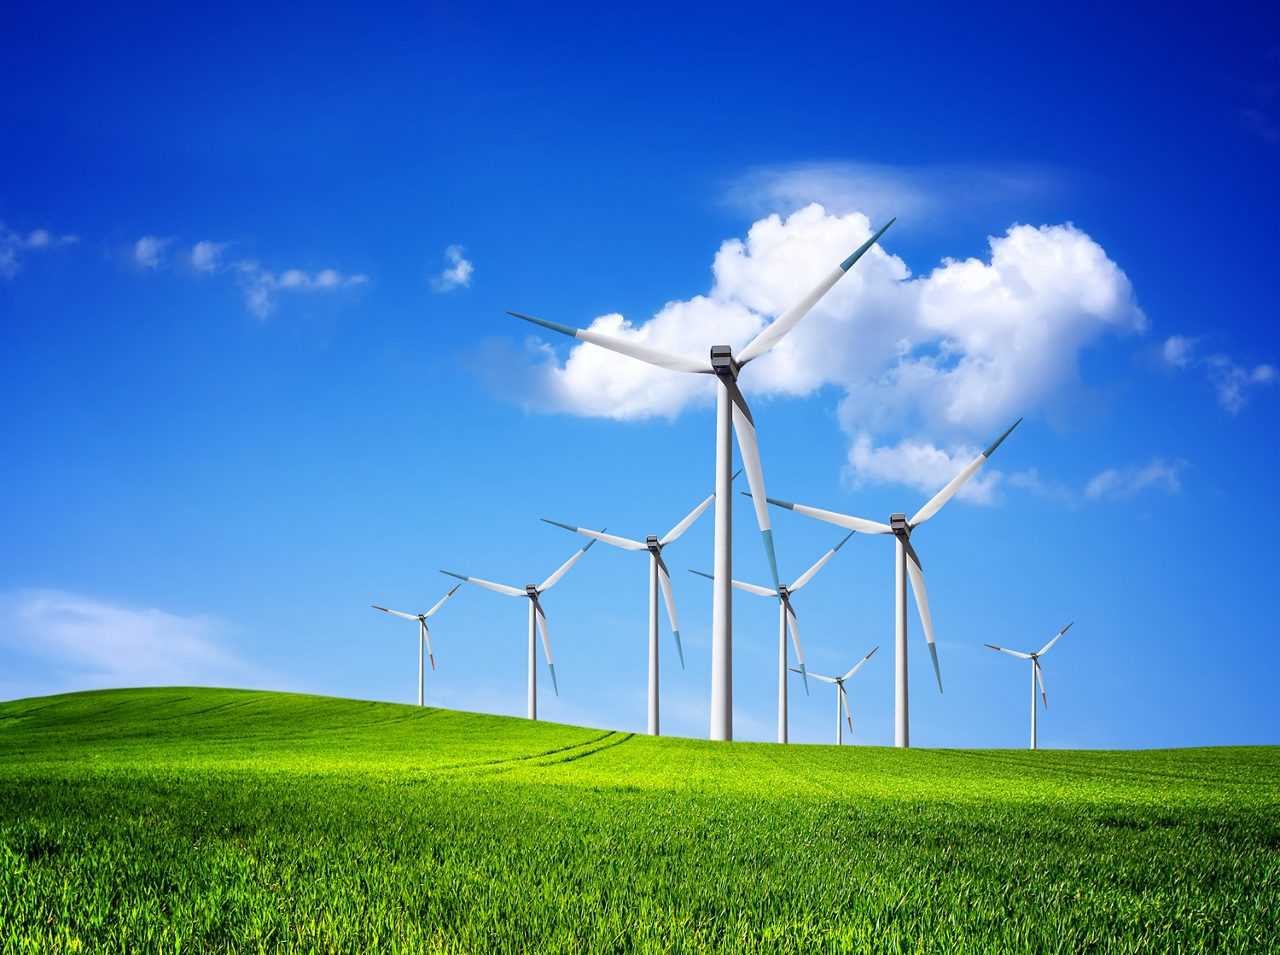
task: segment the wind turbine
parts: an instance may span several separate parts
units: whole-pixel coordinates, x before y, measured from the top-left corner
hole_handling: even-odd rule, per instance
[[[787,678],[788,666],[787,633],[789,628],[800,668],[793,671],[805,675],[805,670],[796,614],[791,602],[791,595],[806,585],[853,535],[852,530],[792,584],[779,584],[776,590],[763,586],[735,580],[730,581],[733,587],[753,594],[779,599],[779,678],[778,701],[778,743],[788,742],[788,695]],[[694,570],[695,574],[711,579],[711,575]]]
[[[1040,694],[1047,710],[1047,697],[1045,693],[1042,672],[1039,660],[1073,624],[1073,620],[1056,635],[1039,652],[1025,653],[1016,651],[990,644],[984,644],[991,648],[1018,658],[1031,660],[1032,664],[1031,697],[1031,725],[1030,748],[1033,750],[1037,749],[1037,715],[1036,698],[1037,680],[1039,684]]]
[[[813,673],[809,674],[817,680],[835,685],[837,689],[836,724],[836,746],[842,745],[843,739],[843,723],[841,717],[841,710],[843,706],[845,719],[847,719],[851,735],[853,730],[847,692],[844,685],[870,658],[878,649],[878,645],[858,663],[841,677],[828,677]],[[793,667],[792,672],[802,672]]]
[[[558,696],[558,687],[550,645],[546,618],[539,599],[544,592],[554,586],[593,544],[593,540],[585,545],[539,585],[527,584],[523,589],[442,570],[442,573],[508,596],[525,597],[529,598],[528,638],[528,719],[537,720],[536,667],[536,631],[540,631],[542,644],[556,695]]]
[[[648,709],[647,734],[655,736],[659,735],[659,689],[658,592],[661,588],[682,668],[684,660],[669,571],[661,555],[663,549],[682,535],[716,498],[713,492],[664,536],[649,535],[644,542],[637,541],[543,518],[545,522],[628,551],[645,551],[649,552],[648,685]]]
[[[371,605],[374,609],[407,619],[419,621],[419,653],[418,706],[424,706],[424,665],[423,654],[424,648],[430,658],[431,666],[434,672],[435,667],[433,654],[431,650],[429,631],[426,620],[438,611],[441,607],[459,588],[460,584],[455,586],[428,611],[416,615],[393,610],[377,605]]]
[[[712,637],[711,740],[732,740],[732,631],[730,585],[731,575],[731,429],[736,436],[755,503],[755,511],[776,588],[779,582],[754,421],[736,380],[742,367],[768,352],[789,332],[896,220],[891,219],[794,305],[766,327],[735,356],[730,345],[712,345],[709,360],[693,358],[587,329],[576,328],[514,312],[508,314],[567,336],[602,347],[655,366],[678,372],[714,375],[718,381],[715,433],[716,437],[715,530],[714,535]]]
[[[908,521],[903,513],[892,514],[888,525],[878,522],[771,498],[769,503],[843,527],[869,534],[890,535],[895,536],[895,746],[902,748],[909,747],[909,711],[908,707],[905,576],[910,575],[911,586],[931,656],[940,692],[942,684],[921,562],[909,538],[918,526],[938,512],[977,471],[1023,419],[1019,419],[971,462]]]

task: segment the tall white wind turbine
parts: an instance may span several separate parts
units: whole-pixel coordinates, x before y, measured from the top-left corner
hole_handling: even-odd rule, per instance
[[[596,345],[661,368],[679,372],[714,375],[721,386],[717,389],[714,574],[712,625],[712,670],[710,739],[732,740],[732,729],[731,512],[731,429],[736,437],[755,502],[755,511],[775,585],[779,582],[754,421],[736,380],[742,367],[768,352],[789,332],[896,220],[891,219],[794,305],[764,329],[735,356],[730,345],[712,345],[709,360],[693,358],[587,329],[576,328],[514,312],[509,314],[576,339]]]
[[[940,510],[977,471],[1023,419],[1019,419],[971,462],[908,521],[903,513],[892,514],[888,525],[874,521],[771,498],[769,503],[843,527],[868,534],[893,535],[895,539],[895,745],[904,748],[909,746],[909,716],[907,679],[906,604],[906,576],[910,577],[911,586],[929,649],[940,692],[942,684],[921,562],[910,540],[913,531]]]
[[[1037,708],[1036,704],[1037,682],[1039,682],[1039,693],[1047,710],[1047,697],[1045,693],[1042,670],[1039,660],[1073,624],[1073,620],[1056,635],[1039,652],[1027,653],[1016,651],[990,644],[984,644],[993,649],[1021,659],[1029,659],[1032,663],[1031,696],[1031,724],[1030,747],[1033,750],[1037,748]]]
[[[458,589],[461,584],[455,586],[429,610],[420,614],[411,614],[393,610],[377,605],[371,605],[374,609],[407,619],[419,621],[419,663],[418,686],[418,706],[424,706],[424,663],[423,654],[425,650],[430,659],[431,669],[435,670],[434,657],[431,648],[429,630],[426,620],[437,612],[442,606]]]
[[[828,677],[813,673],[809,674],[819,681],[835,685],[837,689],[836,710],[836,732],[835,745],[842,745],[843,739],[842,707],[844,718],[848,723],[851,734],[853,730],[847,692],[844,685],[870,658],[878,649],[878,645],[852,668],[841,677]],[[801,672],[792,667],[792,672]]]
[[[537,634],[540,630],[544,652],[556,695],[558,695],[558,687],[549,639],[546,616],[540,603],[540,596],[557,583],[594,543],[592,539],[539,585],[527,584],[523,589],[442,570],[444,574],[508,596],[527,597],[529,601],[528,628],[528,676],[527,711],[529,720],[537,720],[536,663],[536,648]]]
[[[684,663],[678,620],[675,607],[669,571],[661,555],[664,548],[684,534],[715,499],[714,492],[705,499],[661,538],[651,534],[642,542],[600,532],[543,518],[545,522],[625,550],[638,552],[647,551],[649,555],[648,678],[648,705],[647,734],[655,736],[660,735],[659,692],[659,644],[658,593],[661,588],[682,668]]]
[[[778,698],[778,743],[788,743],[788,687],[787,683],[788,663],[787,634],[789,629],[800,668],[793,671],[805,675],[803,655],[797,619],[791,600],[792,595],[810,582],[813,578],[853,535],[852,530],[792,584],[779,584],[776,589],[735,580],[730,581],[733,587],[755,595],[779,599],[779,675]],[[695,574],[714,580],[711,574],[694,570]]]

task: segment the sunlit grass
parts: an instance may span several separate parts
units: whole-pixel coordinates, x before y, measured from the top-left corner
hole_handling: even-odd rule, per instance
[[[0,704],[0,937],[5,951],[252,951],[260,948],[333,951],[1082,951],[1268,951],[1280,936],[1280,749],[1264,748],[1118,753],[907,751],[670,740],[431,709],[246,691],[169,689],[97,692]]]

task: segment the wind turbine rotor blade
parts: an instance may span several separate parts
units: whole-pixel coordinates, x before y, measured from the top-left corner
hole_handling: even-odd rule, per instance
[[[806,585],[853,535],[857,531],[851,531],[848,535],[826,553],[798,579],[790,585],[789,590],[794,592]]]
[[[533,598],[537,624],[548,667],[552,678],[554,692],[558,697],[558,687],[549,639],[548,626],[546,616],[538,600]]]
[[[659,554],[657,560],[659,581],[680,660],[682,671],[685,667],[679,625],[677,617],[669,571]]]
[[[1050,640],[1050,642],[1043,647],[1036,656],[1043,656],[1061,637],[1073,625],[1074,621],[1072,621]]]
[[[926,638],[940,692],[943,691],[935,641],[922,568],[917,554],[908,539],[904,537],[903,544],[907,559],[906,563],[912,590]]]
[[[595,540],[600,541],[625,550],[634,551],[646,551],[648,546],[644,543],[564,523],[545,518],[540,518],[544,522],[571,531]]]
[[[745,582],[734,579],[731,579],[731,584],[734,588],[760,596],[778,598],[778,591],[766,587]],[[714,575],[698,570],[690,569],[690,572],[710,580],[715,580]]]
[[[913,528],[927,520],[939,511],[975,473],[1022,420],[1020,417],[1011,427],[972,461],[954,478],[913,516],[909,523]]]
[[[843,680],[848,680],[864,665],[879,648],[878,645],[844,675]]]
[[[842,682],[838,686],[841,700],[850,732],[853,732],[851,717],[847,692]]]
[[[521,588],[517,588],[477,578],[470,577],[442,570],[442,573],[505,595],[514,596],[527,596],[526,591]]]
[[[1035,673],[1040,689],[1043,702],[1047,710],[1047,697],[1045,691],[1042,668],[1037,659],[1033,663]]]
[[[797,617],[789,599],[785,599],[783,603],[785,608],[787,627],[790,633],[797,660],[799,671],[802,676],[806,695],[809,695],[807,667],[804,662]]]
[[[754,423],[744,397],[736,382],[726,379],[723,386],[728,388],[732,404],[733,426],[749,483],[758,525],[761,533],[770,567],[775,590],[780,586],[763,474]]]
[[[539,594],[540,593],[550,588],[562,578],[567,572],[596,542],[593,538],[583,547],[572,556],[538,587]]]
[[[694,358],[640,344],[636,342],[585,329],[571,327],[508,310],[507,314],[565,335],[668,370],[692,373],[714,373],[709,361]]]
[[[880,237],[894,221],[896,221],[892,219],[816,285],[801,299],[759,333],[736,357],[739,365],[744,365],[767,352],[792,329]]]
[[[393,610],[377,605],[371,605],[371,608],[384,612],[406,619],[417,620],[419,619],[418,615],[401,612]]]
[[[995,645],[988,644],[984,644],[985,646],[1013,656],[1022,659],[1031,659],[1031,655],[1026,653],[1015,651]]]
[[[790,671],[799,674],[805,675],[824,683],[835,684],[840,682],[835,678],[824,676],[799,669],[795,667],[789,667]]]
[[[675,526],[659,541],[660,545],[665,546],[680,537],[697,519],[715,499],[714,492],[706,498]]]
[[[773,498],[767,498],[768,503],[848,529],[869,534],[892,534],[893,530],[889,525],[852,516]]]
[[[455,586],[430,609],[422,616],[426,617],[430,617],[436,613],[451,596],[461,587],[461,582]]]
[[[420,623],[422,637],[425,643],[432,670],[435,671],[434,657],[430,640],[429,628],[426,624],[424,619]]]

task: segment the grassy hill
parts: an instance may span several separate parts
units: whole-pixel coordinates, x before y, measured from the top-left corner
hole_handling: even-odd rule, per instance
[[[5,952],[98,951],[632,951],[1274,951],[1280,930],[1280,747],[1142,752],[909,751],[674,740],[432,709],[262,692],[178,688],[95,692],[0,703],[0,935]]]

